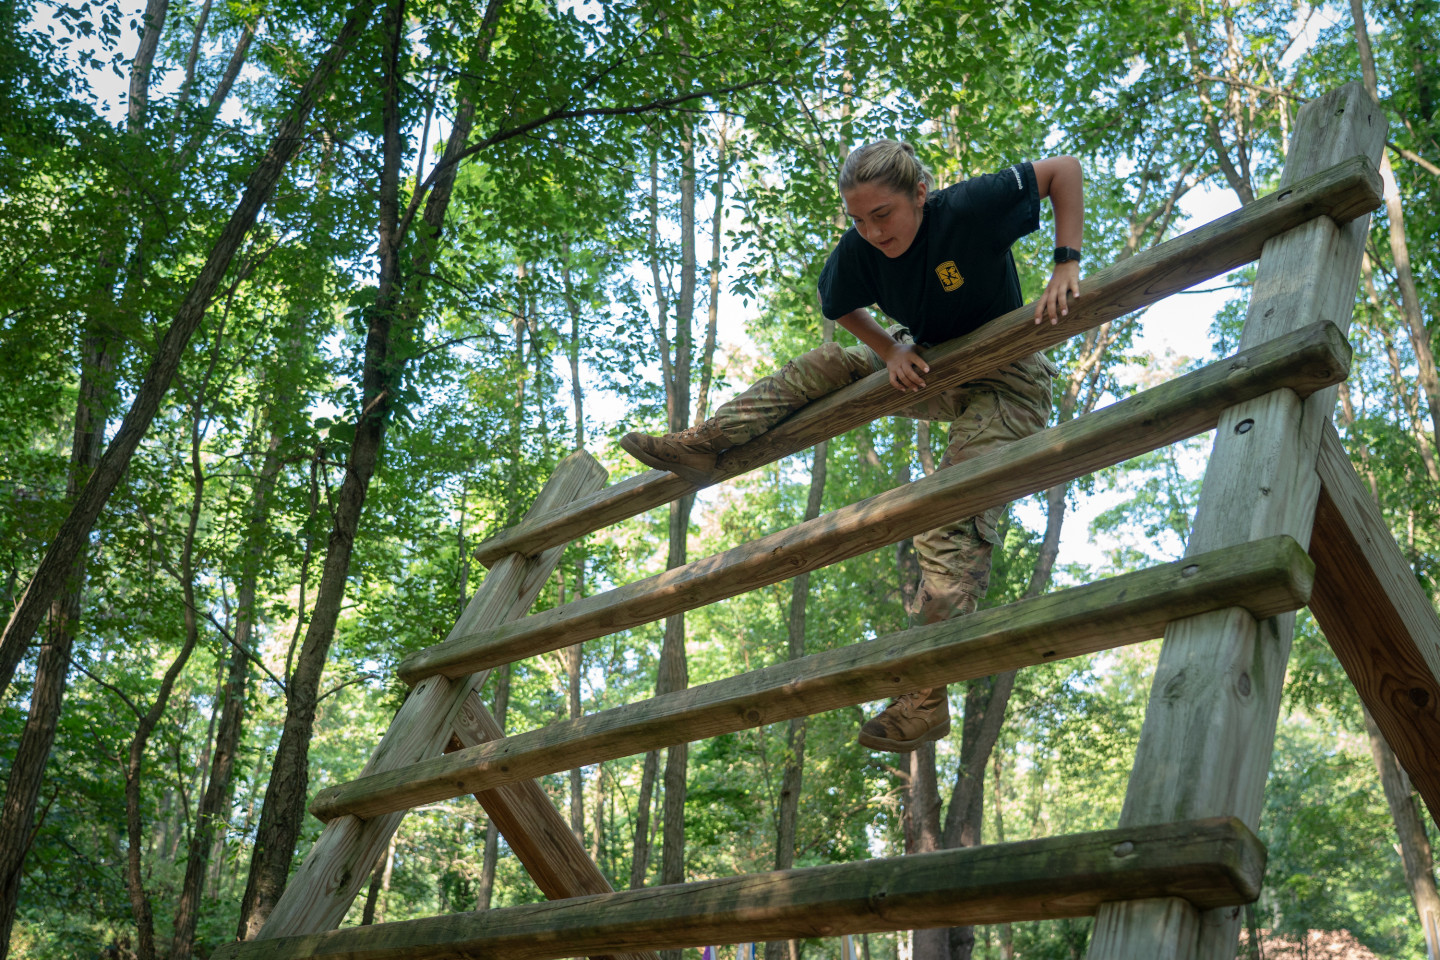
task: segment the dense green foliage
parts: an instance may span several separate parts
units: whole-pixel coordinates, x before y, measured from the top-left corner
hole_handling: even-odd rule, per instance
[[[723,207],[716,400],[820,340],[815,277],[841,226],[832,180],[846,149],[879,134],[911,138],[944,182],[1053,152],[1079,155],[1087,171],[1086,272],[1177,234],[1197,197],[1238,205],[1275,185],[1300,101],[1360,75],[1349,9],[1260,2],[1070,4],[925,0],[499,3],[489,57],[479,55],[485,5],[414,0],[403,6],[401,213],[432,175],[462,99],[474,105],[474,132],[441,236],[411,241],[439,243],[394,362],[403,368],[378,471],[369,489],[310,748],[311,790],[356,777],[406,692],[392,671],[401,656],[443,638],[484,571],[469,557],[476,542],[516,521],[578,435],[617,480],[638,471],[613,442],[622,432],[665,422],[652,322],[679,264],[682,143],[696,142],[702,274],[716,193]],[[142,780],[143,880],[165,945],[206,780],[247,571],[257,576],[244,728],[222,832],[211,853],[195,945],[200,957],[233,936],[264,791],[358,416],[368,310],[376,306],[385,44],[378,16],[315,113],[306,145],[232,267],[151,429],[95,531],[68,691],[41,796],[10,955],[40,958],[128,955],[134,941],[123,792],[128,745],[185,638],[186,581],[194,591],[200,641],[147,747]],[[282,112],[347,11],[332,0],[169,4],[142,129],[124,123],[140,10],[119,0],[19,0],[0,16],[0,597],[14,605],[65,513],[72,420],[83,373],[110,391],[112,431]],[[1301,620],[1262,826],[1271,856],[1257,924],[1294,939],[1310,929],[1347,929],[1381,957],[1425,956],[1355,693],[1313,625]],[[986,784],[986,842],[1103,828],[1118,817],[1159,645],[1149,644],[1021,672]],[[1377,214],[1352,337],[1358,352],[1342,431],[1423,584],[1440,590],[1440,444],[1402,315],[1386,216]],[[1422,312],[1432,344],[1440,305],[1436,36],[1440,5],[1383,1],[1368,11]],[[1066,501],[1095,522],[1066,536],[1053,580],[1067,586],[1178,556],[1187,535],[1208,445],[1202,437],[1076,483]],[[904,851],[903,771],[853,741],[862,708],[810,720],[795,863],[806,866]],[[705,740],[690,750],[686,866],[693,879],[772,867],[784,726]],[[475,908],[484,870],[484,812],[466,797],[410,814],[377,885],[379,918],[394,920]],[[1232,348],[1253,272],[1240,272],[1214,322],[1208,356],[1166,357],[1147,336],[1194,316],[1162,305],[1053,351],[1074,382],[1067,419]],[[812,654],[904,627],[905,567],[890,548],[821,569],[810,578],[806,648]],[[804,453],[702,494],[689,532],[693,558],[795,525],[804,514],[812,456]],[[691,685],[784,660],[790,585],[778,584],[687,615]],[[882,420],[830,442],[825,511],[911,480],[944,448],[944,425]],[[538,601],[544,609],[663,569],[666,517],[660,510],[575,543]],[[628,885],[641,763],[639,756],[584,770],[584,841],[616,888]],[[582,693],[586,713],[651,696],[663,628],[654,623],[585,645]],[[1044,493],[1010,510],[987,606],[1020,599],[1042,552]],[[549,654],[513,666],[507,730],[528,730],[567,716],[564,663]],[[1084,953],[1086,922],[977,930],[979,956],[1070,957]],[[30,706],[33,651],[2,701],[0,769],[8,772]],[[502,843],[491,903],[500,907],[541,897]],[[1043,286],[1051,240],[1047,225],[1015,248],[1028,296]],[[244,30],[257,37],[225,103],[206,105]],[[113,372],[83,370],[83,342],[100,330],[118,346]],[[938,750],[940,784],[955,780],[959,734]],[[873,957],[903,956],[903,937],[871,936]],[[543,781],[563,810],[571,800],[566,776]],[[836,942],[814,940],[806,956],[838,956]],[[182,561],[198,486],[192,561]],[[307,818],[299,853],[320,833]]]

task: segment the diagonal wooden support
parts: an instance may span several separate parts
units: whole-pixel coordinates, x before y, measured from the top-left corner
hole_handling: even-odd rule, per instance
[[[735,877],[337,931],[276,941],[228,944],[214,951],[214,960],[312,960],[450,960],[555,960],[579,953],[629,949],[642,945],[669,948],[933,927],[1076,917],[1092,914],[1101,900],[1166,895],[1202,907],[1247,903],[1257,898],[1266,855],[1261,844],[1238,819],[1218,819],[1073,835]]]
[[[541,892],[551,900],[613,892],[597,864],[587,854],[540,784],[534,780],[518,779],[501,787],[477,792],[475,796]],[[477,693],[472,691],[455,720],[455,731],[446,752],[504,738],[503,730],[481,702]],[[637,951],[596,957],[591,960],[660,960],[655,952]]]
[[[398,670],[402,678],[412,683],[434,674],[459,675],[611,633],[735,595],[893,543],[949,520],[963,518],[1212,428],[1223,409],[1286,385],[1289,396],[1305,395],[1345,378],[1351,349],[1335,328],[1321,324],[1289,334],[1082,417],[787,530],[640,581],[501,626],[463,634],[405,657]]]
[[[540,784],[534,779],[516,778],[504,785],[479,791],[475,795],[540,890],[547,898],[554,899],[609,892],[611,887],[597,866],[584,851]],[[504,733],[473,692],[456,720],[455,735],[446,753],[504,739]]]
[[[345,816],[329,823],[288,885],[256,940],[267,940],[334,929],[339,924],[403,816],[403,811],[368,820]],[[491,719],[473,696],[485,675],[481,673],[452,679],[439,677],[415,686],[364,769],[369,775],[439,755],[448,741],[467,702],[471,708],[467,729]],[[492,568],[451,633],[461,633],[492,626],[525,614],[559,560],[564,545],[553,547],[534,558],[509,557]],[[588,454],[580,450],[561,463],[529,511],[538,516],[603,486],[607,472]],[[563,895],[595,892],[592,875],[576,878],[563,870],[555,889]],[[574,841],[567,828],[562,834]],[[514,838],[523,845],[526,837]]]
[[[344,814],[370,817],[507,783],[658,748],[826,711],[941,683],[957,682],[1151,639],[1173,618],[1240,604],[1258,618],[1302,607],[1309,599],[1313,565],[1302,549],[1286,536],[1230,548],[867,641],[560,723],[320,791],[310,811],[325,821]]]
[[[1293,613],[1258,621],[1241,608],[1175,621],[1166,632],[1120,823],[1127,826],[1213,816],[1236,816],[1253,828],[1261,810],[1293,630]],[[1335,402],[1335,389],[1324,389],[1303,400],[1290,390],[1278,390],[1225,411],[1218,426],[1186,555],[1258,538],[1285,533],[1308,547],[1319,488],[1315,467],[1320,430]],[[1255,346],[1321,320],[1348,331],[1369,215],[1342,225],[1322,217],[1268,241],[1261,259],[1240,345]],[[1088,953],[1091,960],[1219,960],[1235,956],[1240,920],[1239,910],[1203,910],[1172,899],[1106,904],[1098,914]],[[1358,153],[1377,160],[1384,143],[1385,114],[1357,82],[1308,103],[1299,114],[1281,188]]]
[[[1333,425],[1326,424],[1317,464],[1322,486],[1311,549],[1317,568],[1311,611],[1396,756],[1425,801],[1433,817],[1440,819],[1440,617],[1396,544],[1368,487],[1354,470]]]
[[[1087,276],[1063,324],[1033,324],[1034,303],[990,321],[976,331],[927,351],[927,387],[919,393],[898,393],[881,371],[813,403],[756,439],[727,453],[721,460],[717,482],[778,459],[1009,363],[1257,259],[1267,240],[1319,216],[1343,224],[1380,206],[1382,185],[1373,163],[1362,156],[1346,159],[1308,178],[1298,179],[1228,215]],[[650,471],[624,480],[545,517],[535,516],[481,543],[475,555],[487,565],[512,552],[530,553],[574,539],[692,492],[698,487],[666,471]]]

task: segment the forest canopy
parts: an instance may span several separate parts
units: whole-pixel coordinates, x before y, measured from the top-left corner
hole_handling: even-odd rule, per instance
[[[850,150],[880,136],[907,139],[943,185],[1045,156],[1074,155],[1085,170],[1084,275],[1122,261],[1276,189],[1303,103],[1354,80],[1366,84],[1386,115],[1385,205],[1372,216],[1349,337],[1356,354],[1333,419],[1418,581],[1432,598],[1440,584],[1440,379],[1433,359],[1440,286],[1439,2],[1122,1],[1102,4],[889,0],[560,1],[14,0],[0,14],[0,594],[12,615],[0,646],[0,957],[200,957],[259,930],[323,827],[304,807],[319,789],[357,778],[407,694],[400,660],[445,638],[487,570],[474,548],[520,520],[561,460],[583,447],[618,481],[644,471],[617,444],[624,432],[681,430],[787,359],[826,341],[856,342],[822,317],[814,293],[824,259],[846,227],[835,178]],[[1119,817],[1160,646],[1157,641],[950,686],[955,734],[907,757],[866,751],[854,738],[872,703],[541,778],[576,839],[614,890],[1109,828]],[[1243,956],[1336,937],[1373,956],[1422,958],[1440,932],[1430,819],[1312,619],[1300,614],[1258,834],[1270,851],[1262,895],[1241,921]],[[520,732],[904,629],[920,566],[909,540],[738,597],[494,670],[479,695],[506,732]],[[708,556],[934,473],[947,444],[947,423],[887,418],[567,545],[534,605],[542,611]],[[1210,438],[1202,435],[1013,503],[1003,516],[986,609],[1179,558],[1189,535]],[[1056,346],[1053,424],[1071,420],[1234,352],[1256,274],[1251,266]],[[480,806],[470,796],[410,812],[363,883],[344,924],[396,921],[544,899]],[[1079,957],[1090,920],[867,936],[866,960]],[[1054,240],[1048,209],[1040,230],[1013,247],[1026,299],[1045,288]],[[763,946],[767,959],[840,956],[837,939]]]

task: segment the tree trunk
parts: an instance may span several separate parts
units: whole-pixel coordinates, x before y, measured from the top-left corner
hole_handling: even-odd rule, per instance
[[[602,864],[602,857],[604,853],[604,813],[606,804],[605,783],[605,769],[603,762],[596,765],[593,810],[593,829],[590,858],[601,869],[602,873],[606,872]]]
[[[924,744],[904,758],[907,767],[903,774],[902,819],[906,854],[932,851],[940,848],[940,805],[935,763],[935,748],[932,742]],[[911,539],[896,544],[897,569],[906,611],[913,610],[921,574],[919,562]],[[907,946],[912,960],[943,960],[946,955],[947,933],[944,929],[911,931]],[[897,477],[897,487],[909,483],[911,476],[909,450],[906,449]],[[917,424],[915,438],[920,436]]]
[[[217,847],[222,850],[233,790],[232,775],[244,724],[245,706],[251,666],[248,653],[256,615],[256,592],[267,531],[268,495],[280,471],[279,434],[272,434],[252,495],[240,587],[237,593],[237,615],[209,779],[196,814],[195,829],[189,845],[185,874],[177,902],[170,960],[189,960],[193,952],[195,931],[208,863]]]
[[[196,610],[193,557],[196,532],[202,506],[205,477],[200,460],[202,387],[192,402],[190,463],[192,479],[192,500],[182,546],[180,568],[173,571],[179,577],[183,593],[183,617],[185,636],[181,649],[165,673],[153,704],[140,719],[130,745],[124,787],[127,833],[127,890],[136,924],[139,960],[154,960],[156,954],[152,904],[145,888],[142,855],[144,847],[141,798],[144,757],[150,737],[164,715],[175,684],[197,644],[199,635]],[[216,358],[212,355],[211,370]],[[204,382],[210,378],[208,370]]]
[[[695,409],[695,424],[699,425],[708,417],[710,406],[709,399],[713,376],[714,356],[717,338],[720,287],[722,271],[722,243],[724,186],[728,168],[727,141],[729,131],[727,117],[722,113],[718,118],[716,134],[716,178],[713,190],[714,200],[711,228],[711,255],[709,269],[709,299],[707,307],[707,325],[700,366],[700,382]]]
[[[400,269],[399,180],[403,146],[399,108],[399,66],[404,25],[403,0],[392,0],[385,13],[386,53],[378,246],[379,274],[376,302],[368,312],[360,410],[342,484],[335,500],[335,513],[313,611],[287,692],[287,711],[260,815],[250,873],[241,908],[239,936],[245,940],[257,935],[285,887],[303,819],[308,785],[308,752],[318,700],[318,692],[350,570],[350,562],[368,487],[377,468],[391,408],[404,370],[403,345],[407,342],[416,304],[403,302],[405,281]]]
[[[904,820],[907,854],[929,852],[941,849],[940,800],[936,771],[934,742],[926,742],[909,755],[909,778],[906,786]],[[949,955],[949,929],[939,928],[912,931],[913,960],[945,960]]]
[[[807,717],[790,719],[788,726],[786,761],[783,769],[777,814],[775,869],[784,870],[793,867],[798,823],[799,801],[803,785],[804,755]],[[806,572],[793,579],[787,626],[787,654],[791,661],[804,657],[810,574]],[[827,470],[828,445],[827,441],[816,444],[804,520],[808,521],[818,517],[821,509]],[[770,941],[765,948],[765,960],[799,960],[799,941]],[[826,318],[822,324],[822,342],[833,342],[834,322]]]
[[[55,735],[80,614],[88,552],[83,543],[74,558],[71,574],[51,608],[49,625],[41,649],[30,699],[30,711],[17,752],[12,761],[3,812],[0,816],[0,958],[5,957],[17,904],[20,871],[35,830],[34,817],[43,772]],[[73,502],[98,461],[106,422],[106,398],[111,396],[116,347],[114,338],[93,325],[82,345],[81,380],[75,416],[70,465],[67,478],[67,498]]]
[[[316,100],[366,21],[376,0],[358,0],[351,16],[300,92],[289,114],[279,125],[266,154],[256,166],[237,205],[171,322],[120,426],[58,530],[0,638],[0,691],[7,687],[18,662],[50,605],[73,574],[75,561],[87,541],[101,510],[127,469],[129,461],[156,414],[188,344],[236,253],[264,205],[268,202],[284,168],[304,143],[304,129]]]
[[[1002,796],[1002,783],[1003,763],[1001,754],[995,754],[993,760],[994,773],[993,777],[994,803],[995,843],[1005,843],[1005,834],[1001,800]],[[1009,922],[998,924],[998,935],[1001,960],[1014,960],[1013,929]]]
[[[1011,670],[972,681],[967,684],[961,735],[960,762],[946,815],[943,842],[945,848],[980,846],[984,811],[983,797],[985,772],[997,742],[1018,672]],[[1102,361],[1112,336],[1109,323],[1085,334],[1081,358],[1072,370],[1061,397],[1056,423],[1068,422],[1078,412],[1087,413],[1093,408],[1100,392],[1096,389]],[[1024,598],[1039,597],[1049,584],[1058,552],[1065,514],[1068,484],[1059,484],[1047,490],[1047,527]],[[949,960],[970,960],[974,947],[973,927],[949,928],[948,951]]]
[[[30,713],[10,769],[3,811],[0,815],[0,960],[6,956],[19,895],[20,872],[35,831],[34,815],[43,773],[55,736],[81,611],[91,519],[67,551],[51,560],[50,582],[35,586],[41,571],[30,582],[0,640],[0,696],[4,693],[48,605],[50,618],[30,698]],[[118,336],[105,319],[91,315],[82,341],[79,383],[66,495],[73,513],[99,462],[110,405],[114,399],[114,373],[119,347]],[[169,0],[150,0],[145,12],[141,38],[132,64],[127,107],[127,130],[136,137],[143,133],[153,61],[164,23]],[[113,264],[123,260],[122,253],[100,258],[106,301],[113,299]],[[21,616],[28,601],[29,614]]]
[[[570,335],[566,344],[568,364],[571,376],[572,405],[575,428],[575,450],[583,449],[585,440],[583,390],[580,380],[580,355],[582,320],[581,306],[575,292],[571,270],[571,247],[568,237],[561,240],[561,273],[563,296],[571,320]]]
[[[477,894],[476,910],[488,910],[491,905],[498,862],[498,829],[492,820],[487,825],[481,877]],[[496,683],[492,713],[498,726],[503,730],[505,725],[511,686],[510,667],[508,663],[495,668],[494,674]]]
[[[421,284],[436,256],[458,169],[458,159],[465,150],[473,126],[474,103],[463,94],[438,171],[426,200],[422,227],[405,253],[406,268],[401,272],[402,253],[411,220],[400,218],[399,183],[404,146],[400,113],[400,68],[405,27],[404,0],[393,0],[384,17],[386,38],[382,163],[377,254],[379,274],[375,304],[367,311],[367,336],[363,361],[361,402],[343,484],[337,495],[334,520],[312,615],[287,695],[287,713],[263,807],[238,931],[245,940],[257,934],[283,891],[303,819],[308,783],[308,747],[312,732],[319,685],[337,623],[365,497],[377,467],[395,397],[404,374],[412,332],[423,304]],[[486,62],[502,0],[489,0],[482,25],[476,66]]]
[[[673,340],[667,332],[670,300],[660,263],[659,238],[659,158],[651,154],[649,253],[652,278],[657,305],[654,332],[666,390],[668,431],[679,431],[689,426],[692,349],[691,325],[697,277],[695,235],[695,147],[692,129],[686,124],[681,135],[680,221],[681,250],[680,285],[676,302]],[[661,884],[678,883],[684,880],[684,809],[687,785],[688,744],[674,744],[666,752],[662,817]],[[657,695],[688,687],[683,614],[667,617],[657,679]],[[645,755],[632,856],[631,887],[643,886],[650,854],[649,828],[652,791],[658,765],[657,752]],[[667,570],[686,563],[686,540],[694,497],[688,495],[670,504]],[[680,951],[662,951],[665,960],[678,960]]]
[[[1406,881],[1424,933],[1429,960],[1440,958],[1440,894],[1437,890],[1431,846],[1411,783],[1380,731],[1368,709],[1362,707],[1371,751],[1388,805],[1396,826],[1400,850]]]
[[[1423,314],[1409,254],[1403,206],[1387,149],[1381,155],[1380,172],[1384,187],[1390,246],[1399,288],[1402,311],[1415,355],[1417,371],[1427,402],[1435,446],[1440,448],[1440,379]],[[1353,23],[1365,85],[1371,96],[1379,101],[1377,78],[1365,20],[1363,0],[1350,0]]]
[[[581,679],[583,656],[583,644],[575,644],[563,650],[567,679],[569,718],[576,721],[582,716]],[[584,801],[582,768],[576,767],[569,772],[570,793],[569,816],[571,830],[579,845],[584,846]],[[578,567],[576,575],[575,600],[583,599],[585,584],[585,559],[583,553],[578,559]]]
[[[651,853],[650,828],[651,810],[654,786],[657,774],[659,754],[657,750],[646,753],[643,765],[632,844],[631,868],[629,885],[632,890],[645,886]]]
[[[670,431],[684,430],[690,422],[690,373],[693,341],[691,328],[697,277],[696,244],[695,148],[693,129],[688,122],[683,124],[680,189],[681,282],[675,314],[673,377],[667,384]],[[688,743],[679,743],[667,749],[664,777],[663,822],[660,881],[665,885],[682,883],[685,878],[685,804],[687,792]],[[684,617],[681,613],[667,618],[659,668],[664,692],[680,691],[689,686]],[[694,500],[693,494],[670,504],[669,547],[667,570],[686,564],[688,528]],[[661,960],[680,960],[681,950],[660,951]]]
[[[57,608],[37,665],[36,685],[31,697],[31,715],[11,769],[4,811],[0,816],[0,941],[7,952],[17,902],[20,873],[33,833],[33,817],[44,765],[53,743],[79,608],[79,587],[84,575],[84,552],[98,516],[127,469],[131,457],[149,427],[174,376],[185,349],[232,260],[273,191],[283,170],[304,143],[303,133],[311,110],[339,63],[369,17],[375,0],[358,0],[348,20],[299,93],[290,112],[278,126],[267,153],[256,166],[235,209],[182,302],[159,347],[114,438],[85,477],[71,507],[0,636],[0,692],[4,691],[47,609]],[[103,414],[93,429],[103,438]]]
[[[383,922],[385,911],[381,899],[382,895],[388,894],[393,869],[394,855],[399,830],[390,837],[385,854],[378,859],[374,868],[362,913],[361,925],[371,925],[377,922]]]

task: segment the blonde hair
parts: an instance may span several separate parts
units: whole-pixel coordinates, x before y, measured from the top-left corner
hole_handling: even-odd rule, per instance
[[[924,182],[928,189],[933,187],[934,177],[917,156],[914,147],[906,142],[889,139],[881,139],[864,145],[849,154],[842,167],[838,180],[838,187],[841,192],[847,191],[862,183],[876,182],[883,186],[912,198],[916,196],[919,184]]]

